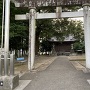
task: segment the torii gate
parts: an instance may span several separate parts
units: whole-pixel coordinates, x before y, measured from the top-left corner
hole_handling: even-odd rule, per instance
[[[86,61],[86,67],[89,68],[90,68],[90,13],[89,9],[90,7],[90,1],[86,0],[13,0],[14,4],[15,2],[16,7],[28,7],[30,8],[30,12],[26,14],[20,15],[15,15],[15,19],[18,20],[28,20],[29,18],[29,31],[31,35],[29,35],[29,52],[28,67],[29,70],[33,68],[34,61],[35,57],[35,19],[49,19],[62,18],[66,18],[66,17],[70,18],[77,17],[84,17],[84,27],[85,41],[85,45]],[[71,12],[62,12],[61,6],[68,6],[70,5],[82,5],[83,7],[83,11]],[[48,6],[55,6],[56,8],[56,13],[37,13],[35,9],[37,8],[35,7],[45,7]]]
[[[30,31],[29,40],[30,38],[29,45],[29,55],[28,64],[28,68],[30,71],[33,67],[35,56],[35,19],[48,19],[53,18],[53,19],[57,18],[74,17],[84,17],[84,28],[85,40],[85,44],[86,60],[86,67],[90,69],[90,40],[89,41],[90,37],[90,10],[89,12],[90,6],[90,0],[89,1],[87,0],[12,0],[15,4],[16,6],[20,7],[24,6],[22,7],[29,7],[30,9],[30,10],[29,14],[21,15],[16,15],[16,20],[25,20],[29,19],[29,33]],[[11,60],[10,61],[10,75],[7,74],[9,74],[8,69],[8,60],[9,44],[9,28],[10,18],[9,20],[10,14],[10,0],[5,0],[5,32],[4,49],[5,53],[4,58],[4,77],[2,74],[2,66],[1,55],[0,58],[0,90],[13,90],[13,88],[15,88],[19,83],[19,77],[18,75],[14,75],[13,60],[13,55],[10,56]],[[64,5],[64,6],[73,5],[83,5],[83,11],[77,12],[62,12],[62,11],[60,7]],[[56,9],[56,13],[36,13],[36,12],[35,8],[38,7],[42,7],[42,6],[46,7],[47,6],[52,6],[57,7]]]

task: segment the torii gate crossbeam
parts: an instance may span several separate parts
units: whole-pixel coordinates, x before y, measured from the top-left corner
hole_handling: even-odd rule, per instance
[[[55,19],[60,18],[64,18],[69,17],[67,18],[80,17],[84,17],[84,27],[85,31],[84,29],[85,39],[85,45],[86,59],[86,67],[89,68],[90,68],[90,39],[89,41],[90,37],[90,12],[89,7],[90,9],[89,4],[87,4],[83,6],[83,10],[78,12],[61,12],[59,11],[55,13],[36,13],[35,15],[35,19],[53,19],[57,18]],[[15,18],[17,20],[28,20],[29,19],[28,15],[29,16],[28,12],[27,14],[21,15],[16,15]],[[34,65],[34,57],[33,60],[30,61],[33,62]],[[59,8],[58,6],[57,8]],[[34,26],[33,28],[35,28]],[[32,47],[32,44],[31,45]],[[32,55],[31,56],[32,58]]]
[[[67,18],[65,17],[70,18],[77,17],[75,18],[79,17],[83,17],[84,16],[83,11],[78,11],[80,12],[61,12],[60,15],[62,15],[58,17],[63,18]],[[36,13],[35,19],[57,19],[58,18],[57,15],[59,13]],[[29,13],[25,14],[19,15],[15,15],[15,20],[28,20],[29,18]]]

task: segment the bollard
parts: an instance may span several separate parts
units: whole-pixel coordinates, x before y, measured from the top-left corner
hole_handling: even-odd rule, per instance
[[[10,75],[12,75],[13,77],[14,73],[14,55],[12,54],[10,54]]]

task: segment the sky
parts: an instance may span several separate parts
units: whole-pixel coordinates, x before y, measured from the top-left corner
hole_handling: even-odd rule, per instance
[[[77,18],[70,18],[73,20],[81,20],[83,23],[83,17],[79,18],[81,17]]]
[[[78,17],[80,18],[71,18],[74,20],[81,20],[83,23],[84,21],[83,17]],[[84,9],[82,8],[81,8],[77,11],[82,11]]]

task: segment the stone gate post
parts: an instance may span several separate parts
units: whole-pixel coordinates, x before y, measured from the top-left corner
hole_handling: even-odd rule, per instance
[[[30,8],[29,17],[29,48],[28,61],[28,69],[31,70],[33,69],[34,62],[35,56],[35,30],[36,26],[35,21],[36,12],[35,8]]]
[[[85,42],[85,46],[86,60],[86,67],[89,68],[90,68],[90,13],[89,8],[90,10],[90,4],[85,4],[84,6],[83,4],[83,8],[84,18],[84,32]]]

